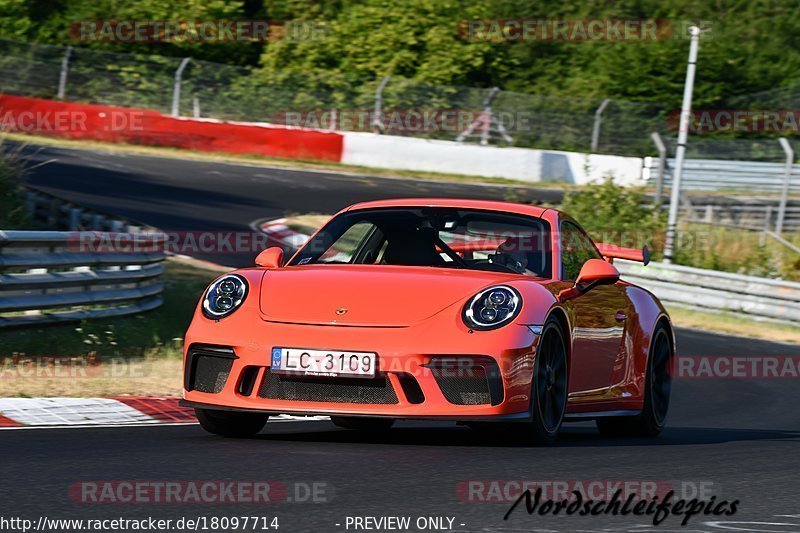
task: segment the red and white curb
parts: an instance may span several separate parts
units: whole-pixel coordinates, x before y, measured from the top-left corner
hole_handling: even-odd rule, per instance
[[[171,397],[117,397],[115,398],[0,398],[0,429],[13,429],[43,427],[108,427],[165,424],[188,424],[197,423],[193,409],[179,406],[179,398]],[[306,421],[327,420],[328,417],[319,416],[311,417],[301,417],[286,415],[279,415],[269,419],[273,421]]]
[[[310,236],[292,229],[286,223],[286,218],[259,220],[252,223],[251,227],[266,234],[272,239],[280,243],[296,249],[301,247],[309,240]]]

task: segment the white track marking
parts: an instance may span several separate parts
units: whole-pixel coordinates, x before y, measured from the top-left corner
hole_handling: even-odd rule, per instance
[[[0,412],[7,418],[28,426],[58,426],[124,424],[141,424],[145,423],[158,424],[160,421],[117,400],[101,398],[1,398],[0,403]]]

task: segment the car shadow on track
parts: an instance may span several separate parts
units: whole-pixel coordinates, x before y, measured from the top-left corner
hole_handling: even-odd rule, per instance
[[[337,429],[327,422],[317,422],[312,424],[298,423],[306,427],[298,427],[293,424],[267,426],[267,430],[253,438],[261,440],[288,442],[374,444],[383,445],[427,445],[465,447],[527,447],[528,445],[515,439],[513,435],[503,432],[481,432],[453,425],[444,426],[440,425],[427,427],[399,426],[387,431],[378,432]],[[800,440],[800,430],[765,430],[726,428],[668,427],[658,438],[608,437],[600,435],[594,427],[587,425],[583,427],[568,427],[563,430],[555,446],[562,447],[671,446],[717,444],[730,442]]]

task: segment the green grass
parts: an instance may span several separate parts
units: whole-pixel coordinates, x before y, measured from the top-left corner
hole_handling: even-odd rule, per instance
[[[20,229],[27,228],[30,223],[29,218],[25,209],[24,201],[14,177],[21,173],[21,167],[18,162],[16,150],[8,150],[4,137],[0,137],[0,203],[3,207],[0,211],[0,229]]]

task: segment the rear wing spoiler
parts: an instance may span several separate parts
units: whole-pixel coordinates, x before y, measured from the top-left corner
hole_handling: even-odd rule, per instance
[[[640,262],[646,265],[650,262],[650,252],[646,245],[641,249],[626,248],[611,244],[597,243],[598,251],[607,259],[614,259],[614,258]]]

